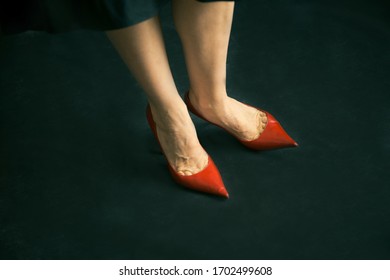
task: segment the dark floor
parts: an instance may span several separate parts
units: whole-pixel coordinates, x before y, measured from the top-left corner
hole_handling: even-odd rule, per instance
[[[228,65],[228,89],[232,96],[272,112],[299,144],[299,148],[262,152],[250,152],[222,130],[194,118],[200,140],[220,169],[231,198],[226,200],[186,190],[173,182],[144,117],[146,98],[104,35],[98,32],[82,31],[56,35],[32,32],[6,37],[0,43],[0,258],[5,259],[390,259],[390,6],[383,1],[280,1],[241,1],[236,7]],[[178,88],[183,93],[188,85],[181,48],[167,7],[163,12],[164,29],[171,62]]]

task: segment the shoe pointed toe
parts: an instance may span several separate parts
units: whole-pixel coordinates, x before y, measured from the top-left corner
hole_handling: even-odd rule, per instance
[[[277,149],[291,147],[297,147],[298,145],[287,133],[283,128],[279,122],[269,113],[265,111],[262,111],[266,113],[268,122],[265,128],[258,138],[254,140],[250,141],[240,141],[242,144],[251,149],[258,150],[264,150]]]
[[[228,193],[225,187],[221,176],[218,169],[213,161],[209,155],[207,165],[204,169],[197,173],[190,175],[180,175],[168,164],[169,169],[175,181],[179,184],[187,188],[201,192],[212,194],[225,197],[228,197]]]

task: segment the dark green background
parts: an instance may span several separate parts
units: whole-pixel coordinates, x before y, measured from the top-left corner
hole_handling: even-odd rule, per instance
[[[219,167],[231,197],[225,200],[187,190],[175,184],[168,173],[166,163],[147,125],[144,113],[146,98],[102,32],[80,31],[55,35],[31,32],[5,37],[1,41],[0,68],[0,258],[8,259],[390,259],[390,180],[389,176],[390,128],[390,9],[388,1],[284,1],[271,1],[241,1],[236,7],[228,64],[228,90],[232,96],[271,112],[299,144],[299,148],[262,152],[254,152],[246,149],[225,132],[194,117],[200,141]],[[188,82],[179,41],[174,29],[169,9],[165,7],[162,14],[166,43],[177,85],[182,93],[188,88]]]

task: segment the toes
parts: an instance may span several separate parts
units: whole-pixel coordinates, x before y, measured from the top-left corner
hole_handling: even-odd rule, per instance
[[[260,120],[259,127],[261,131],[260,130],[260,134],[266,127],[267,123],[267,117],[265,113],[264,112],[260,112]]]
[[[182,176],[189,176],[193,174],[191,171],[187,170],[181,170],[176,172],[178,173],[178,174]]]

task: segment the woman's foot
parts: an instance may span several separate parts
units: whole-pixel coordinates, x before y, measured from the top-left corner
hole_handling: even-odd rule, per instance
[[[158,109],[151,107],[153,118],[156,124],[156,130],[161,147],[170,165],[178,174],[187,176],[195,174],[205,169],[208,164],[208,155],[199,142],[194,125],[186,108],[185,104],[182,102],[171,109]]]
[[[188,96],[193,107],[207,120],[225,129],[239,139],[245,141],[249,141],[257,139],[265,129],[267,122],[267,117],[265,113],[260,111],[255,108],[248,106],[225,94],[221,94],[222,97],[215,101],[203,100],[198,99],[196,94],[193,94],[190,89]]]

